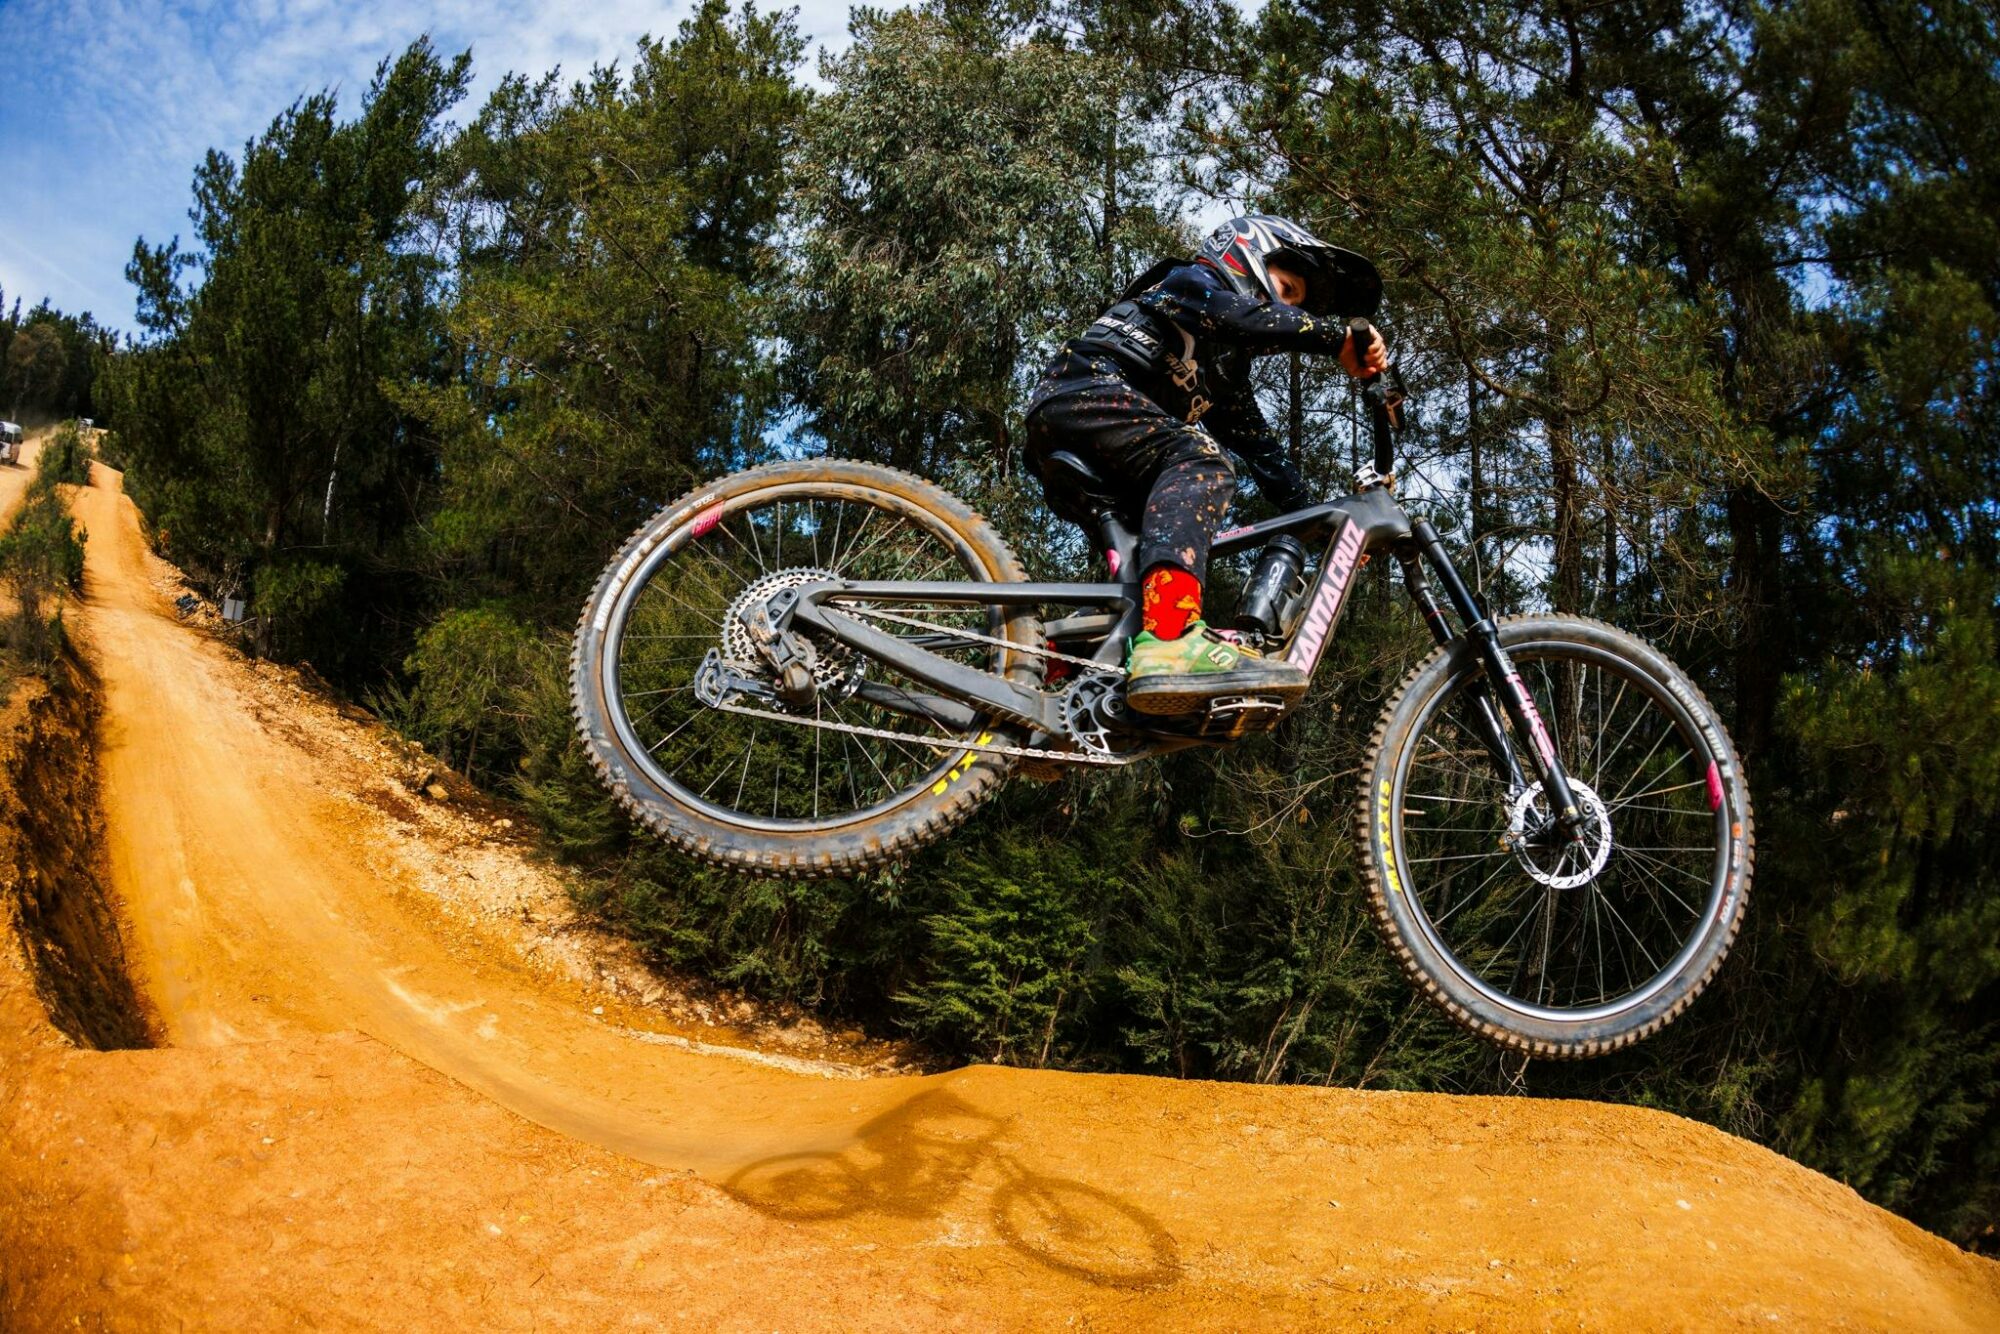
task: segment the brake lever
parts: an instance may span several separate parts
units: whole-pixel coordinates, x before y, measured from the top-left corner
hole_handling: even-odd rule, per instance
[[[1414,423],[1408,404],[1408,393],[1398,367],[1391,365],[1384,370],[1363,380],[1363,393],[1372,406],[1378,407],[1387,414],[1389,425],[1399,431]]]

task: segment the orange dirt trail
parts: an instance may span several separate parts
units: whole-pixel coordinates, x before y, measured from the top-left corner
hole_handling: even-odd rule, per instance
[[[84,639],[102,686],[100,757],[110,879],[129,917],[130,949],[165,1045],[146,1052],[77,1051],[50,1030],[17,967],[0,960],[0,1327],[656,1328],[1324,1327],[1357,1323],[1456,1328],[2000,1328],[2000,1266],[1968,1255],[1782,1157],[1690,1121],[1634,1108],[1552,1101],[1213,1084],[974,1067],[928,1078],[782,1068],[659,1035],[647,1015],[550,979],[473,918],[421,891],[407,820],[355,796],[360,779],[329,764],[258,668],[176,619],[117,474],[101,467],[75,506],[89,533]]]

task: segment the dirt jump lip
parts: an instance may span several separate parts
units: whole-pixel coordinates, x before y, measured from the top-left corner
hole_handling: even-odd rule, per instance
[[[858,1080],[798,1060],[725,1053],[552,982],[495,939],[476,902],[428,893],[429,878],[498,875],[517,849],[426,848],[424,830],[364,799],[365,774],[317,745],[326,709],[177,620],[117,474],[101,467],[75,504],[89,535],[84,640],[101,683],[103,835],[110,879],[129,915],[130,949],[171,1051],[61,1053],[22,1018],[22,991],[0,980],[0,1045],[18,1073],[0,1076],[0,1128],[17,1142],[17,1205],[0,1206],[0,1225],[103,1232],[72,1264],[26,1269],[15,1290],[63,1294],[139,1325],[171,1313],[209,1324],[261,1281],[273,1310],[372,1318],[508,1293],[498,1324],[578,1323],[684,1308],[718,1324],[1006,1327],[1083,1319],[1223,1327],[1350,1322],[1656,1328],[1746,1324],[1948,1329],[2000,1327],[2000,1266],[1965,1254],[1793,1162],[1699,1124],[1641,1109],[1556,1101],[1223,1084],[992,1068]],[[283,1264],[257,1258],[289,1236]]]

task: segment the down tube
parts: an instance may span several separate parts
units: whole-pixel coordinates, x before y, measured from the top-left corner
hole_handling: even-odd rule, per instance
[[[1327,558],[1299,628],[1285,655],[1285,660],[1311,676],[1338,621],[1363,556],[1367,533],[1361,523],[1349,517],[1330,542]]]

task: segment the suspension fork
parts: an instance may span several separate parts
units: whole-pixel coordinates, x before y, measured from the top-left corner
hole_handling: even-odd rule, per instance
[[[1475,737],[1485,749],[1508,786],[1510,796],[1526,788],[1529,782],[1523,775],[1511,744],[1495,710],[1486,680],[1482,678],[1469,684],[1464,702],[1465,721]],[[1449,647],[1456,638],[1428,580],[1415,541],[1399,544],[1395,551],[1410,596],[1420,611],[1435,642],[1441,647]]]
[[[1475,683],[1470,693],[1470,725],[1514,791],[1527,787],[1513,748],[1493,711],[1494,695],[1518,735],[1530,738],[1530,761],[1564,836],[1577,839],[1583,822],[1579,808],[1548,731],[1510,658],[1501,646],[1496,624],[1480,608],[1450,559],[1439,536],[1427,519],[1412,519],[1410,540],[1399,544],[1395,552],[1411,594],[1436,642],[1445,647],[1455,640],[1426,576],[1424,565],[1429,564],[1485,668],[1485,681]]]

